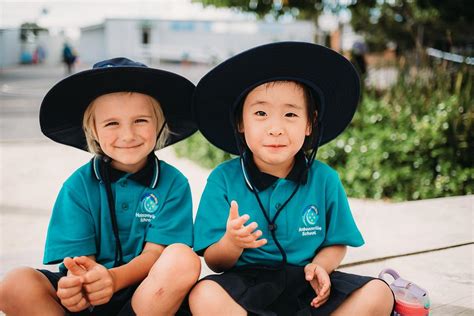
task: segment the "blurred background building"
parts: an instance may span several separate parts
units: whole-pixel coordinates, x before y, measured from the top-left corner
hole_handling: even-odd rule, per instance
[[[185,0],[163,1],[112,2],[106,0],[97,2],[83,1],[51,1],[26,3],[11,1],[0,1],[0,67],[7,67],[19,64],[58,64],[62,62],[62,50],[64,43],[68,43],[78,55],[78,61],[89,64],[102,59],[118,56],[123,56],[149,63],[156,63],[161,61],[203,63],[212,65],[241,51],[260,44],[285,40],[314,42],[330,46],[338,51],[350,50],[354,42],[363,38],[354,32],[348,18],[342,18],[328,14],[322,14],[317,20],[311,19],[300,19],[290,15],[282,18],[269,18],[261,19],[252,14],[223,8],[212,8]]]
[[[186,62],[214,64],[227,58],[245,49],[264,43],[286,40],[299,41],[313,41],[316,31],[314,24],[308,21],[294,21],[285,23],[258,21],[238,21],[189,20],[139,19],[107,18],[103,23],[82,28],[78,50],[82,61],[89,63],[117,56],[124,56],[150,64],[162,61],[173,62]]]

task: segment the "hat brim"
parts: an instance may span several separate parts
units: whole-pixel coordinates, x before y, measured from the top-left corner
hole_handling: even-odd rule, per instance
[[[260,46],[241,53],[225,61],[210,71],[201,79],[196,88],[193,101],[193,113],[200,131],[213,145],[227,152],[234,154],[239,154],[233,128],[232,116],[233,108],[252,88],[266,82],[281,80],[290,80],[302,83],[310,87],[316,93],[320,109],[318,117],[323,127],[320,145],[327,143],[342,133],[353,118],[360,96],[360,84],[359,77],[354,67],[345,57],[326,47],[310,43],[298,42],[280,42]]]
[[[156,99],[160,104],[171,132],[165,146],[171,145],[193,134],[197,128],[191,113],[192,96],[195,88],[194,84],[185,78],[173,73],[157,69],[141,67],[107,67],[109,68],[92,69],[79,72],[60,81],[48,92],[42,102],[40,110],[40,123],[41,129],[45,136],[57,142],[78,148],[82,150],[87,150],[87,145],[82,123],[84,113],[89,104],[99,96],[109,93],[125,91],[130,92],[137,92],[149,95]]]

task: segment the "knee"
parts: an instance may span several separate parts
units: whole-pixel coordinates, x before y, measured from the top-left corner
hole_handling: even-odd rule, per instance
[[[19,299],[29,291],[25,291],[25,287],[22,287],[26,284],[31,284],[32,280],[35,278],[34,274],[36,271],[31,268],[24,267],[18,268],[8,272],[0,284],[0,295],[2,303],[11,299]]]
[[[189,295],[189,306],[193,315],[247,315],[247,312],[227,293],[225,289],[215,282],[210,280],[202,280],[196,284],[196,285],[191,291]]]
[[[166,270],[176,283],[182,284],[189,288],[193,286],[197,281],[199,277],[201,268],[201,261],[194,251],[187,245],[178,243],[167,246],[163,251],[160,257],[150,271],[150,275],[159,278],[163,278],[163,269]]]
[[[214,286],[215,282],[206,280],[204,280],[197,283],[191,291],[189,295],[189,304],[192,312],[198,312],[201,306],[207,306],[209,309],[216,301],[216,294],[214,290]]]
[[[375,279],[366,284],[365,286],[370,293],[370,295],[373,299],[367,301],[372,305],[371,308],[375,314],[380,315],[389,315],[393,308],[394,300],[393,294],[391,290],[387,284],[383,280]]]
[[[32,268],[22,267],[13,270],[7,273],[4,278],[0,283],[0,310],[7,311],[11,309],[11,307],[20,305],[24,303],[28,303],[30,299],[34,298],[40,294],[42,282],[39,272]]]

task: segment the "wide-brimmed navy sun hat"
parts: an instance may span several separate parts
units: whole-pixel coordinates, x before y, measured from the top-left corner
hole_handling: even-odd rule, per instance
[[[57,142],[78,148],[82,150],[87,150],[87,143],[82,126],[83,116],[86,109],[93,100],[102,95],[115,92],[139,92],[153,97],[159,102],[163,111],[170,133],[165,146],[173,144],[193,134],[198,129],[191,113],[192,96],[195,88],[194,84],[187,79],[174,73],[148,67],[144,64],[120,57],[99,62],[93,65],[93,68],[72,75],[60,81],[47,93],[42,102],[40,110],[40,126],[44,135]]]
[[[193,114],[201,132],[212,144],[225,151],[234,154],[240,154],[234,129],[234,110],[252,89],[264,83],[272,81],[294,81],[304,84],[312,90],[319,108],[318,117],[321,132],[319,146],[329,142],[343,132],[351,121],[356,110],[360,95],[360,83],[358,74],[352,64],[342,55],[324,46],[303,42],[279,42],[256,47],[243,52],[221,63],[205,75],[196,86],[193,102]]]

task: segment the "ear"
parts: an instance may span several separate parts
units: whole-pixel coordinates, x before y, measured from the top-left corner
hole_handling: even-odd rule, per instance
[[[243,122],[241,122],[237,124],[237,131],[240,133],[244,133],[244,129]]]
[[[305,132],[305,136],[310,136],[312,131],[312,123],[311,125],[308,121]]]
[[[93,130],[92,133],[92,138],[98,145],[99,143],[99,139],[96,132]]]
[[[306,137],[307,136],[310,136],[312,132],[312,127],[316,125],[317,123],[318,112],[316,111],[315,110],[313,120],[311,124],[308,122],[305,132]]]
[[[96,122],[95,118],[93,118],[92,125],[92,132],[91,130],[93,138],[98,144],[99,140],[97,130]]]

